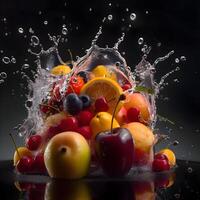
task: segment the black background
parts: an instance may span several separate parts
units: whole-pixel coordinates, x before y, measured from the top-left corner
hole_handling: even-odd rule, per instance
[[[99,27],[102,23],[102,19],[112,13],[113,17],[112,21],[106,20],[103,26],[103,32],[98,41],[98,45],[102,46],[109,45],[111,48],[124,31],[126,35],[125,41],[121,44],[119,50],[126,53],[125,57],[129,65],[133,68],[140,61],[142,53],[137,42],[139,37],[143,37],[145,42],[153,48],[149,57],[149,61],[153,62],[157,57],[165,55],[171,50],[175,50],[175,54],[166,61],[158,65],[157,81],[161,76],[178,66],[182,69],[166,80],[170,84],[160,93],[164,97],[168,97],[169,101],[158,100],[158,113],[174,122],[174,125],[159,123],[160,132],[167,134],[171,137],[170,141],[164,142],[161,146],[165,147],[175,140],[179,141],[179,146],[171,146],[175,151],[179,159],[200,160],[199,154],[200,150],[199,146],[200,142],[200,96],[199,92],[200,82],[199,58],[200,36],[200,4],[198,0],[154,1],[147,1],[143,0],[137,1],[74,1],[36,0],[32,1],[20,0],[16,1],[6,0],[0,0],[0,50],[3,50],[0,55],[1,60],[5,56],[16,58],[16,63],[5,64],[0,60],[0,72],[5,71],[8,76],[4,83],[0,85],[0,159],[9,159],[13,156],[14,148],[8,134],[13,132],[13,127],[22,122],[26,115],[24,104],[25,100],[25,91],[19,84],[24,82],[20,74],[13,75],[13,72],[20,69],[24,63],[29,63],[33,69],[35,67],[34,58],[27,51],[29,44],[31,35],[28,30],[31,26],[39,38],[45,49],[49,48],[52,44],[48,38],[48,33],[55,35],[61,34],[62,26],[65,23],[69,31],[67,38],[69,42],[60,44],[59,49],[61,55],[64,60],[70,59],[66,50],[70,48],[74,56],[83,56],[85,50],[90,47],[91,42],[97,32]],[[186,56],[187,61],[176,64],[174,60],[182,55]],[[130,14],[134,12],[137,16],[135,21],[130,21]],[[17,145],[22,144],[23,140],[16,137]],[[23,35],[17,31],[21,27],[24,31]],[[179,78],[179,83],[172,81]],[[161,41],[161,47],[156,46]],[[45,20],[49,23],[44,25]],[[125,11],[127,7],[130,11]],[[92,7],[92,11],[88,10]],[[8,33],[7,37],[4,33]]]

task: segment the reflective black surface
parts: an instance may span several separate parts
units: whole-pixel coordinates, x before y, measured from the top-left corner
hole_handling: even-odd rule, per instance
[[[46,199],[57,200],[87,200],[91,199],[100,200],[108,199],[123,200],[152,200],[185,199],[196,200],[200,199],[200,163],[182,161],[178,161],[178,167],[173,171],[162,173],[145,173],[136,175],[122,179],[111,179],[99,176],[91,176],[84,179],[72,181],[60,180],[53,180],[46,176],[22,175],[18,175],[13,172],[12,162],[8,161],[0,162],[0,192],[3,199],[16,200],[14,199],[41,200]]]

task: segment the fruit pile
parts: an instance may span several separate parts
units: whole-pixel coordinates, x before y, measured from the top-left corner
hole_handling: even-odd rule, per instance
[[[176,164],[176,160],[173,152],[166,148],[154,156],[153,147],[156,143],[156,138],[150,127],[151,119],[151,111],[150,104],[144,93],[132,90],[136,84],[131,82],[127,76],[115,66],[109,66],[100,64],[91,69],[75,70],[66,65],[55,66],[51,71],[51,76],[60,77],[54,83],[49,93],[38,106],[39,111],[43,117],[43,125],[40,131],[26,138],[25,147],[18,147],[14,155],[14,165],[19,173],[30,174],[28,173],[48,174],[52,177],[57,178],[76,179],[87,175],[92,165],[102,169],[105,174],[112,177],[124,176],[129,172],[132,167],[145,167],[154,171],[161,171],[168,170]]]

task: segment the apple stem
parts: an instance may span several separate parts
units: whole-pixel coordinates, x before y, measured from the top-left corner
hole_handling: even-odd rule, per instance
[[[13,143],[17,153],[20,159],[21,159],[21,157],[18,150],[16,143],[11,133],[9,134]]]
[[[113,116],[112,114],[111,127],[111,135],[113,132],[113,124],[115,115],[117,108],[118,105],[120,101],[127,99],[125,98],[127,97],[123,94],[122,93],[119,97],[119,98],[114,109]]]

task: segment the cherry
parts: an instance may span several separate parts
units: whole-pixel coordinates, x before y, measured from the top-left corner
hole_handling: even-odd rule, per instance
[[[88,140],[91,139],[92,135],[92,132],[89,126],[84,126],[77,128],[76,132],[80,133],[83,137],[84,135],[84,138]]]
[[[127,117],[130,122],[139,122],[139,118],[140,110],[136,108],[129,108],[127,111]]]
[[[154,158],[154,160],[152,164],[152,167],[153,171],[157,172],[169,170],[170,168],[169,162],[167,157],[163,154],[157,154]]]
[[[93,117],[93,113],[89,111],[85,110],[84,110],[80,112],[77,116],[78,121],[81,126],[89,125],[90,122]]]
[[[81,90],[82,86],[83,88],[84,82],[84,81],[82,77],[78,76],[75,76],[71,77],[71,78],[69,82],[69,86],[67,90],[67,94],[74,93],[79,94]]]
[[[21,173],[28,173],[32,172],[33,167],[33,163],[34,161],[32,157],[28,156],[23,156],[18,162],[16,166],[17,171]]]
[[[74,117],[68,117],[68,118],[61,120],[61,121],[59,125],[60,129],[63,131],[75,131],[78,127],[78,120]]]
[[[38,149],[42,142],[42,137],[41,136],[36,134],[37,135],[33,135],[28,138],[26,142],[26,146],[29,150],[34,151]]]
[[[128,84],[124,84],[122,87],[123,91],[125,91],[131,88],[131,85],[127,83]]]
[[[43,153],[40,153],[36,155],[34,161],[34,165],[33,163],[34,167],[34,170],[38,173],[44,174],[48,171],[46,171],[46,167],[44,161],[44,157]]]
[[[57,134],[61,132],[62,132],[62,131],[59,125],[55,126],[52,126],[47,129],[46,134],[46,139],[49,140],[50,139]]]
[[[98,97],[100,98],[96,99],[95,104],[95,108],[96,112],[104,112],[108,111],[109,107],[107,102],[105,98],[103,97]]]

